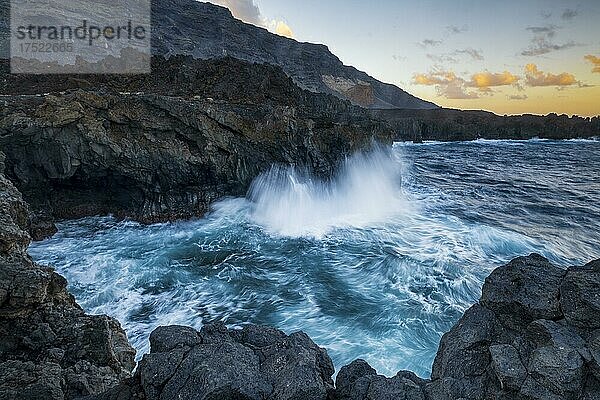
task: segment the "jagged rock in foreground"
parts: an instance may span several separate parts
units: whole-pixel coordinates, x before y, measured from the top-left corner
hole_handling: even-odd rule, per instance
[[[25,252],[31,240],[28,234],[28,207],[15,187],[3,176],[0,164],[0,399],[42,399],[59,400],[103,392],[129,376],[135,365],[134,359],[135,351],[128,343],[125,333],[116,320],[105,316],[89,316],[84,313],[66,289],[66,280],[51,269],[34,264]]]
[[[206,325],[199,333],[191,328],[177,326],[161,327],[154,331],[150,337],[151,351],[140,362],[134,378],[105,394],[93,398],[98,399],[122,399],[143,398],[149,400],[192,399],[299,400],[324,400],[333,390],[333,365],[325,350],[320,348],[304,333],[295,333],[288,336],[275,329],[250,325],[241,330],[229,330],[223,325]]]
[[[349,365],[342,368],[339,373],[336,379],[336,390],[333,398],[340,400],[394,400],[398,399],[409,400],[426,400],[426,395],[424,387],[428,381],[422,379],[418,377],[412,372],[402,371],[392,378],[387,378],[377,374],[375,370],[364,360],[356,360]]]
[[[231,331],[220,325],[208,325],[200,332],[184,327],[162,327],[151,335],[151,351],[140,363],[135,377],[106,393],[95,397],[99,399],[226,399],[415,400],[491,400],[495,399],[544,400],[590,400],[600,398],[600,259],[583,267],[574,267],[564,270],[554,266],[541,256],[535,255],[516,259],[493,272],[484,285],[481,301],[468,310],[458,323],[443,338],[435,360],[431,380],[421,379],[411,372],[402,371],[392,378],[381,376],[363,360],[358,360],[340,370],[333,390],[331,379],[333,367],[325,351],[319,348],[304,334],[298,333],[287,336],[274,329],[249,326],[240,331]]]
[[[600,389],[598,363],[600,356],[598,321],[600,321],[600,259],[582,267],[574,267],[564,270],[554,266],[538,254],[516,259],[493,272],[486,280],[480,302],[467,311],[458,323],[443,337],[433,366],[432,382],[425,386],[429,399],[545,399],[600,399]]]

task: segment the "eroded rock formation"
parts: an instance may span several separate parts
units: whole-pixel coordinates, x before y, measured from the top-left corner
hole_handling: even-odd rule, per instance
[[[51,269],[33,263],[26,253],[31,238],[27,232],[29,223],[29,210],[21,195],[8,179],[3,176],[0,164],[0,399],[45,399],[58,400],[103,392],[129,376],[135,365],[134,359],[135,351],[128,342],[125,333],[116,320],[105,316],[90,316],[85,314],[66,289],[66,280]]]
[[[52,227],[46,221],[56,218],[71,218],[108,213],[145,222],[153,222],[201,216],[207,211],[210,204],[220,197],[244,195],[253,179],[276,163],[306,167],[321,176],[331,176],[343,157],[371,146],[373,141],[391,143],[391,131],[382,123],[369,118],[366,111],[327,95],[310,93],[300,89],[277,68],[249,64],[232,59],[201,61],[181,57],[168,60],[155,58],[154,75],[121,77],[92,76],[79,79],[59,77],[11,77],[11,89],[20,93],[53,93],[42,95],[11,95],[0,98],[0,146],[5,153],[7,173],[35,211],[36,240]]]

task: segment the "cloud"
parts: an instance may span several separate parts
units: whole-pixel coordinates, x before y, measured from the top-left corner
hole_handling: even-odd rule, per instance
[[[528,96],[526,95],[511,95],[506,97],[510,100],[524,100],[528,99]]]
[[[468,55],[474,60],[479,61],[483,61],[484,59],[483,55],[481,50],[477,50],[472,48],[466,48],[468,49],[457,50],[453,53],[458,54],[464,54]]]
[[[477,73],[472,75],[470,81],[465,85],[476,88],[482,91],[490,91],[492,87],[506,86],[513,85],[517,84],[520,78],[507,71],[500,73],[492,73],[487,71],[485,72]]]
[[[561,16],[562,19],[568,21],[573,19],[578,15],[578,11],[571,9],[565,9],[562,15]]]
[[[438,95],[450,99],[474,99],[479,97],[477,93],[473,92],[467,92],[465,89],[465,81],[461,78],[451,71],[436,71],[425,74],[421,73],[413,75],[413,83],[420,85],[435,86]]]
[[[418,85],[435,86],[439,95],[451,99],[472,99],[479,98],[481,94],[492,95],[494,94],[493,88],[503,86],[513,86],[518,87],[519,77],[507,71],[496,73],[486,71],[474,74],[467,79],[457,75],[452,71],[442,70],[439,70],[427,73],[418,73],[413,76],[413,83]]]
[[[530,46],[527,49],[523,50],[521,54],[525,56],[540,56],[552,52],[566,49],[578,46],[578,44],[572,41],[566,43],[558,44],[553,41],[560,27],[553,25],[547,25],[543,26],[530,26],[525,29],[535,35],[531,40]]]
[[[259,26],[264,26],[264,19],[258,7],[253,0],[208,0],[212,3],[223,6],[229,9],[235,17],[245,22]]]
[[[538,69],[537,65],[533,64],[527,64],[525,68],[525,80],[527,85],[533,87],[555,86],[558,87],[566,87],[574,85],[580,85],[581,83],[577,80],[573,74],[565,72],[558,74],[546,73]]]
[[[459,81],[455,81],[450,83],[444,87],[437,87],[438,94],[445,97],[449,99],[475,99],[480,98],[478,94],[474,92],[467,92],[465,89],[463,84]]]
[[[557,44],[553,43],[542,37],[532,39],[532,45],[528,49],[524,50],[521,54],[525,56],[537,56],[546,54],[555,51],[557,51],[575,47],[579,45],[572,41],[565,43],[561,44]]]
[[[583,58],[592,64],[593,66],[592,73],[600,73],[600,57],[599,57],[592,55],[587,55]]]
[[[465,25],[461,27],[453,25],[450,25],[446,27],[446,30],[451,34],[460,34],[466,32],[468,29],[469,28]]]
[[[442,41],[430,39],[424,39],[424,40],[416,44],[419,46],[423,48],[434,47],[438,46],[443,43],[442,42]]]
[[[547,25],[542,27],[538,26],[534,26],[528,27],[525,29],[537,35],[543,35],[549,37],[547,38],[551,38],[555,36],[558,29],[558,27],[554,25]]]
[[[433,54],[429,53],[425,56],[437,64],[441,65],[448,64],[454,64],[458,63],[458,59],[450,54]]]
[[[426,57],[433,61],[442,69],[445,68],[442,66],[449,64],[455,64],[459,63],[460,58],[464,56],[468,56],[474,61],[483,61],[484,59],[483,55],[481,50],[477,50],[472,48],[462,49],[456,50],[450,53],[435,54],[431,53],[426,54]]]
[[[279,20],[269,19],[263,16],[259,8],[253,0],[208,0],[209,2],[226,7],[232,12],[233,16],[247,23],[266,28],[279,35],[293,38],[293,30],[283,21]]]
[[[420,73],[413,76],[413,80],[416,84],[421,85],[444,85],[459,79],[454,72],[448,71],[438,71],[434,72],[431,72],[427,74]]]
[[[282,21],[278,21],[274,23],[275,25],[274,29],[271,29],[276,33],[280,35],[280,36],[284,36],[289,38],[293,38],[294,36],[292,29],[284,22]]]

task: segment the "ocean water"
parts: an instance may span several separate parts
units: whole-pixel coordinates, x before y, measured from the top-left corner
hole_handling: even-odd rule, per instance
[[[206,322],[221,321],[234,328],[250,322],[275,326],[289,333],[302,329],[328,351],[338,369],[358,357],[366,360],[380,372],[389,376],[404,368],[427,378],[441,337],[479,297],[484,278],[495,268],[515,257],[537,251],[561,266],[578,265],[600,257],[600,141],[544,141],[536,140],[519,142],[487,141],[452,143],[399,144],[348,159],[336,178],[324,183],[301,171],[277,165],[255,181],[247,197],[225,199],[213,205],[211,213],[201,220],[145,226],[104,216],[60,223],[59,232],[53,239],[31,245],[30,253],[36,261],[54,266],[69,281],[70,289],[87,312],[112,315],[122,323],[139,356],[148,351],[148,335],[158,325],[179,324],[200,328]]]

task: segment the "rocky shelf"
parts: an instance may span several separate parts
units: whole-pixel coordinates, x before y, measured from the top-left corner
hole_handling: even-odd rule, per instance
[[[133,374],[135,353],[118,322],[110,317],[86,315],[66,289],[66,281],[50,268],[34,264],[26,253],[30,240],[29,208],[19,192],[4,175],[0,177],[0,399],[159,399],[354,400],[555,399],[591,400],[600,398],[600,260],[567,269],[558,268],[539,255],[518,258],[494,271],[486,280],[481,298],[442,339],[430,379],[422,379],[405,370],[390,378],[379,375],[364,361],[358,360],[340,369],[334,384],[334,367],[325,350],[319,347],[303,332],[287,334],[273,328],[249,325],[240,330],[228,330],[224,325],[207,325],[199,332],[187,327],[172,326],[157,328],[150,337],[151,352],[143,357]],[[0,172],[4,167],[4,158],[0,156]]]

